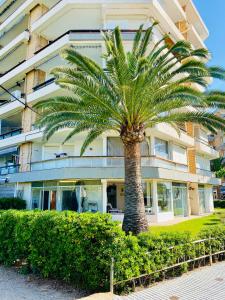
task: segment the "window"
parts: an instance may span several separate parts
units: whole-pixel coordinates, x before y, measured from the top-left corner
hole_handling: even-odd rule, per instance
[[[157,184],[157,186],[158,202],[159,212],[166,212],[171,211],[171,184],[167,182],[161,182]]]
[[[124,147],[122,142],[120,138],[118,137],[108,137],[107,140],[107,155],[110,156],[124,156]],[[150,155],[149,150],[149,144],[147,138],[141,143],[141,155],[144,156],[148,156]]]
[[[40,208],[41,204],[40,206],[40,194],[41,190],[39,189],[32,189],[32,209],[36,209]]]
[[[155,147],[154,145],[155,151],[155,155],[158,156],[168,159],[169,157],[169,151],[168,142],[164,140],[157,138],[155,138]]]

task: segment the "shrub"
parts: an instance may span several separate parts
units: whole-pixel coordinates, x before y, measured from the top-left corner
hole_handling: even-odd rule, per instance
[[[27,261],[29,269],[46,277],[56,278],[69,281],[83,287],[96,291],[109,289],[109,277],[111,258],[115,258],[115,280],[120,281],[158,270],[182,260],[185,256],[190,258],[209,251],[209,244],[206,249],[193,244],[189,233],[164,233],[156,235],[149,232],[138,235],[140,236],[125,235],[118,223],[112,222],[110,214],[86,213],[80,214],[72,212],[34,211],[19,211],[9,210],[0,213],[0,262],[11,265],[18,259]],[[220,236],[213,246],[215,250],[225,243],[225,234],[224,227],[219,226],[210,231],[202,231],[200,238]],[[180,273],[185,272],[185,265],[179,268]]]
[[[214,207],[217,208],[225,208],[225,200],[218,200],[214,201]]]
[[[26,201],[22,199],[18,198],[13,198],[14,197],[10,198],[0,198],[0,210],[17,209],[19,210],[26,209]]]

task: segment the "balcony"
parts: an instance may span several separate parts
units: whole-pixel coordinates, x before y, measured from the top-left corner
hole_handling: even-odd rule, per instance
[[[215,178],[215,174],[209,170],[203,169],[201,169],[197,168],[196,171],[197,174],[203,176],[211,177]]]
[[[25,1],[19,1],[18,5],[10,10],[9,11],[9,15],[8,13],[7,18],[4,18],[4,19],[0,25],[0,33],[7,32],[17,25],[17,24],[21,22],[22,19],[26,17],[26,16],[32,8],[40,2],[41,1],[35,0],[27,0]]]
[[[153,128],[149,130],[150,129],[147,129],[148,135],[153,135],[165,140],[169,141],[170,140],[176,143],[176,142],[184,146],[189,147],[193,147],[194,145],[194,139],[190,136],[183,130],[181,129],[179,135],[178,133],[175,128],[174,128],[168,124],[164,123],[160,123],[162,124],[158,124]]]
[[[184,7],[185,7],[185,11],[187,20],[189,23],[194,25],[196,31],[200,37],[203,41],[208,37],[209,33],[207,28],[198,11],[193,2],[194,1],[184,0],[178,0],[181,6]]]
[[[53,40],[67,31],[73,28],[82,29],[86,29],[91,28],[96,29],[103,28],[107,29],[107,23],[109,22],[109,18],[113,17],[115,20],[122,19],[122,23],[124,24],[124,18],[127,14],[127,9],[130,9],[130,15],[134,16],[133,20],[124,25],[122,29],[133,29],[146,22],[146,18],[152,18],[157,19],[160,23],[163,33],[170,33],[175,40],[179,39],[183,39],[182,35],[176,27],[173,21],[158,1],[150,0],[149,1],[139,0],[134,1],[126,0],[122,1],[123,5],[118,10],[118,4],[115,5],[112,0],[105,4],[103,9],[101,3],[95,3],[92,1],[86,1],[83,5],[75,0],[61,0],[31,26],[31,31],[41,35],[49,40]],[[175,0],[170,0],[173,8],[179,7],[179,10],[176,9],[176,14],[169,4],[170,9],[169,13],[173,12],[171,16],[173,18],[179,18],[184,14]],[[119,24],[116,22],[114,27]],[[137,19],[134,18],[138,15]],[[104,16],[102,14],[103,11]]]
[[[30,36],[28,31],[24,31],[13,39],[6,45],[1,48],[0,51],[0,59],[1,63],[0,72],[4,73],[16,65],[20,62],[25,60],[26,52],[26,44],[28,41]],[[1,47],[2,45],[1,41],[2,42],[0,39]]]
[[[22,128],[18,128],[20,129],[13,130],[0,135],[0,140],[2,140],[16,136],[21,134],[23,130]]]
[[[100,30],[72,30],[67,32],[57,39],[41,49],[37,51],[35,56],[24,62],[19,63],[19,64],[8,71],[0,78],[0,85],[8,85],[12,82],[16,82],[23,79],[25,74],[33,69],[39,69],[45,71],[49,71],[53,67],[65,63],[60,57],[59,54],[60,50],[67,46],[72,45],[79,51],[79,49],[86,55],[90,57],[96,61],[101,64],[103,59],[101,58],[102,52],[102,48],[103,38],[101,34]],[[122,32],[124,38],[128,43],[133,40],[136,31],[126,31],[126,30]]]
[[[219,152],[217,151],[204,140],[199,138],[195,138],[195,143],[196,151],[205,155],[209,158],[212,159],[218,158],[219,156]]]
[[[71,157],[66,157],[36,162],[31,163],[31,171],[36,171],[56,169],[65,168],[112,168],[124,167],[124,157],[96,156],[76,157],[69,156]],[[142,157],[142,167],[158,167],[181,171],[185,172],[189,171],[187,165],[177,163],[157,157],[153,156],[147,157]]]
[[[189,25],[187,35],[188,35],[188,39],[192,44],[194,47],[198,49],[199,48],[207,48],[205,44],[193,25]]]

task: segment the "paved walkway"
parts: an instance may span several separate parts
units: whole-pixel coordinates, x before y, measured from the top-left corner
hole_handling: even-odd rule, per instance
[[[115,300],[225,300],[225,262],[221,262],[213,265],[212,267],[205,267],[185,274],[181,277],[166,281],[158,284],[152,287],[139,292],[134,293],[126,297],[115,297]]]

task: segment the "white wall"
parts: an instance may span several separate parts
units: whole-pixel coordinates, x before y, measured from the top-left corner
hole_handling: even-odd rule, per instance
[[[17,190],[17,195],[21,197],[25,200],[26,200],[27,205],[27,209],[31,209],[32,196],[31,189],[31,183],[20,183],[19,185],[18,183]]]
[[[32,161],[36,161],[43,159],[43,160],[54,159],[55,157],[55,153],[67,153],[68,156],[80,156],[80,151],[84,140],[80,138],[75,140],[77,141],[72,143],[63,145],[60,143],[56,144],[47,144],[43,145],[42,151],[42,158],[37,154],[36,155],[36,157],[35,157],[34,156]],[[84,154],[84,156],[102,156],[103,154],[103,140],[99,138],[100,139],[97,139],[92,143],[88,146]],[[36,153],[39,153],[38,152],[40,148],[41,151],[41,146],[40,145],[38,150],[36,146]],[[36,160],[33,159],[36,158],[36,159]]]
[[[149,22],[149,18],[145,15],[128,15],[108,15],[106,18],[105,26],[103,26],[107,29],[113,29],[117,26],[118,26],[122,29],[136,29],[140,27],[140,25],[145,24],[149,26],[151,23]]]

